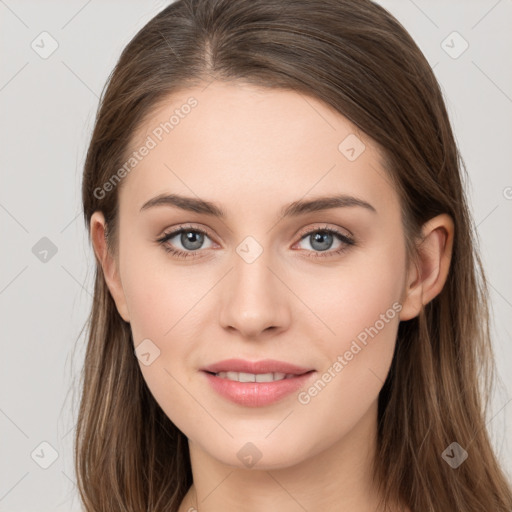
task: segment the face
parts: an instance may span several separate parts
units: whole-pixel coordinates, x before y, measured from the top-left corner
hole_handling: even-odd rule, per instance
[[[345,118],[318,100],[289,91],[214,82],[207,87],[190,88],[174,95],[154,112],[132,140],[132,152],[146,144],[150,149],[123,180],[119,195],[119,226],[118,264],[120,288],[115,297],[120,312],[130,323],[142,373],[154,398],[177,427],[202,450],[223,463],[243,467],[245,454],[261,454],[261,468],[285,467],[312,457],[346,439],[376,407],[376,401],[392,360],[406,278],[405,244],[398,197],[384,171],[377,146]],[[207,373],[203,370],[216,362],[234,358],[254,362],[270,359],[298,366],[304,375],[269,383],[241,383]],[[196,204],[179,201],[149,201],[172,194],[192,199]],[[346,200],[306,206],[298,203],[340,196]],[[174,114],[172,129],[161,127]],[[196,201],[214,204],[210,212]],[[270,373],[262,366],[251,373]]]

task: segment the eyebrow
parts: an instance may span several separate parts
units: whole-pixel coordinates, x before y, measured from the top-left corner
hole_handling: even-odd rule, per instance
[[[369,203],[356,197],[344,194],[340,194],[333,196],[320,197],[310,200],[298,200],[284,206],[281,210],[281,217],[295,217],[303,214],[335,208],[348,207],[362,207],[376,214],[377,210]],[[226,218],[226,214],[224,210],[215,203],[197,198],[182,196],[174,194],[162,194],[147,201],[140,209],[141,212],[145,210],[159,206],[165,206],[176,207],[184,210],[208,215],[224,219]]]

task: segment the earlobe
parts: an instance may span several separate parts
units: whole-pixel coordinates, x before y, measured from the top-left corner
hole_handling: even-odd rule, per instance
[[[399,320],[406,320],[416,317],[420,312],[422,307],[427,304],[439,294],[444,286],[448,276],[452,253],[454,233],[454,224],[452,218],[447,214],[441,214],[426,222],[422,229],[422,237],[417,246],[417,260],[413,262],[408,270],[408,280],[406,284],[405,297],[402,303],[402,308]]]
[[[99,211],[95,211],[91,216],[90,227],[90,233],[92,245],[98,262],[102,269],[104,278],[108,288],[113,298],[119,313],[125,322],[129,322],[129,316],[123,289],[118,270],[118,265],[114,256],[108,248],[105,236],[105,221],[103,213]]]

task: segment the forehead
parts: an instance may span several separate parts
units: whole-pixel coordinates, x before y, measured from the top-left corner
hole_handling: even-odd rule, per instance
[[[144,146],[151,147],[124,180],[120,203],[127,202],[139,209],[150,198],[159,194],[177,192],[235,206],[244,209],[269,207],[276,202],[280,205],[309,195],[314,196],[335,192],[359,195],[373,204],[392,203],[397,207],[397,198],[382,164],[382,156],[377,145],[338,112],[318,99],[290,90],[263,88],[237,82],[214,82],[178,91],[154,108],[134,135],[128,152],[138,151]]]

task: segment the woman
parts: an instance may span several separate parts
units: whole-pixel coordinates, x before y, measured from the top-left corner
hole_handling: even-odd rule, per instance
[[[125,48],[110,78],[98,112],[84,170],[83,199],[85,220],[98,261],[76,441],[76,468],[81,496],[87,511],[149,510],[184,511],[278,510],[393,511],[511,511],[512,492],[489,443],[484,411],[490,380],[479,381],[477,375],[491,376],[492,356],[488,326],[487,289],[462,184],[462,165],[438,83],[422,53],[402,26],[386,10],[368,0],[274,1],[178,0],[152,19]]]

